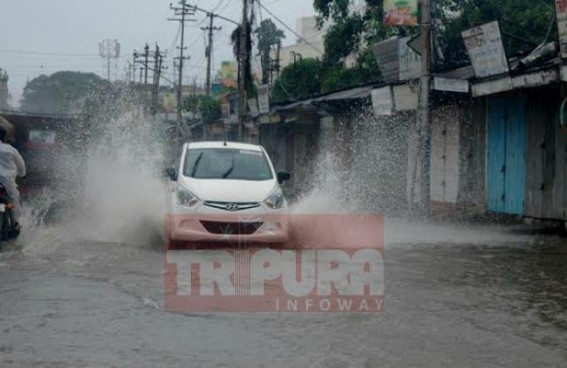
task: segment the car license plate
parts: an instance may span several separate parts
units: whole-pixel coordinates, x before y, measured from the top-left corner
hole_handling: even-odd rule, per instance
[[[6,205],[4,204],[0,204],[0,213],[4,213],[6,209]]]

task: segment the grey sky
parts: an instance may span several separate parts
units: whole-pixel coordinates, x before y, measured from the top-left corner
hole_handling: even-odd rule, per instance
[[[98,43],[106,38],[117,39],[121,44],[121,56],[114,69],[113,78],[124,79],[127,61],[132,58],[133,49],[141,51],[147,41],[152,48],[156,43],[168,51],[166,77],[172,78],[172,54],[177,52],[174,42],[178,33],[179,23],[166,20],[174,15],[169,7],[170,0],[0,0],[0,68],[6,70],[10,76],[9,87],[12,97],[11,105],[17,105],[26,82],[41,74],[49,74],[62,70],[88,71],[106,76],[106,64],[99,55]],[[187,23],[186,42],[191,56],[186,71],[186,82],[204,83],[205,73],[205,43],[204,32],[199,28],[206,25],[204,14],[196,13],[197,22]],[[298,17],[314,14],[311,0],[263,0],[262,4],[294,30]],[[215,23],[223,28],[215,34],[214,67],[218,66],[222,60],[233,60],[229,37],[235,25],[217,19]],[[240,21],[242,0],[191,0],[187,2],[208,10],[216,8],[216,12],[231,19]],[[296,37],[286,30],[285,44],[293,43]],[[267,13],[257,11],[257,17],[269,18]]]

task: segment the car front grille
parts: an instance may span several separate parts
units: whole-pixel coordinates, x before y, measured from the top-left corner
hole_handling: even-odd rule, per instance
[[[209,233],[227,235],[248,235],[252,234],[258,230],[264,223],[259,221],[245,222],[228,222],[210,221],[200,220],[200,222],[203,226]]]
[[[256,208],[260,206],[260,204],[256,202],[225,202],[209,201],[205,201],[204,204],[209,207],[233,212],[251,209]]]

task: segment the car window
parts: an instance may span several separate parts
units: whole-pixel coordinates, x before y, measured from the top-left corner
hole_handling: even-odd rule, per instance
[[[269,180],[273,178],[268,161],[263,152],[254,150],[236,149],[204,148],[206,149],[189,149],[187,152],[183,173],[186,176],[198,179],[215,179],[238,180],[251,180],[256,181]]]

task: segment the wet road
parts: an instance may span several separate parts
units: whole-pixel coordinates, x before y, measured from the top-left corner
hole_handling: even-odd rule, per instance
[[[0,367],[334,367],[478,367],[558,367],[567,366],[567,247],[561,240],[511,234],[507,228],[421,225],[397,223],[386,223],[385,282],[385,312],[369,314],[216,314],[180,315],[161,311],[163,258],[158,240],[148,244],[123,244],[85,240],[75,236],[63,236],[64,230],[55,228],[38,230],[21,251],[0,254]]]

